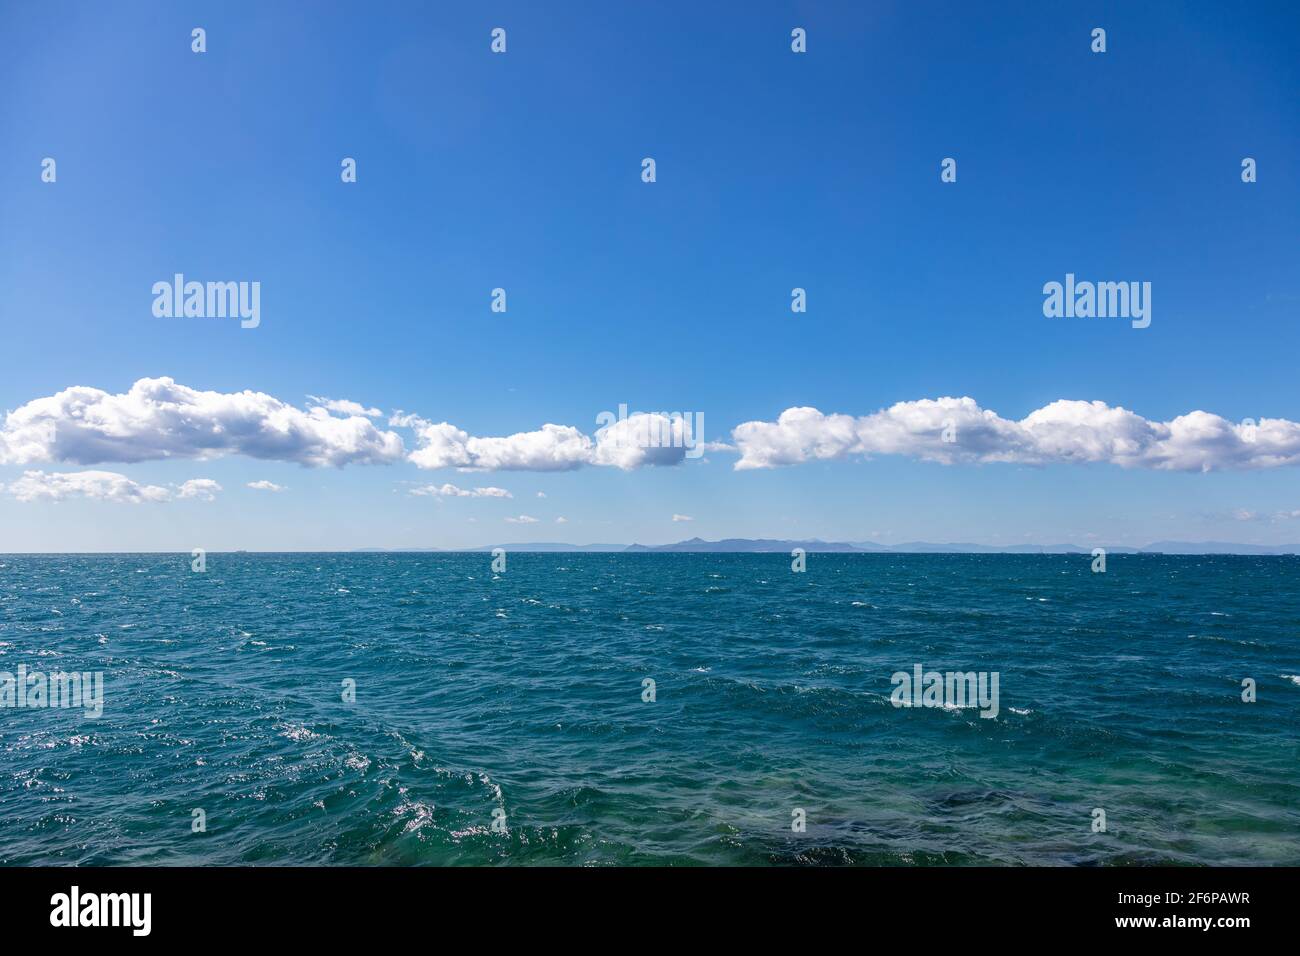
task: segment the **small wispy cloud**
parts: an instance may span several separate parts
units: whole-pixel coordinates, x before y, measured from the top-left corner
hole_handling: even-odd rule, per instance
[[[1228,517],[1237,521],[1248,522],[1252,521],[1269,522],[1280,522],[1300,519],[1300,510],[1282,510],[1271,512],[1262,512],[1241,508],[1237,508],[1228,513]]]
[[[672,516],[672,522],[688,522],[695,520],[692,516],[674,513]]]
[[[512,493],[505,489],[491,486],[477,487],[471,489],[461,488],[449,483],[445,483],[441,485],[427,484],[410,489],[409,494],[417,496],[491,498],[513,498]]]
[[[307,397],[313,405],[344,416],[361,416],[371,418],[382,418],[383,412],[377,408],[368,408],[357,402],[345,399],[337,400],[316,396],[308,395]]]
[[[246,486],[250,489],[273,492],[280,492],[288,490],[284,487],[268,480],[258,480],[256,481],[248,482]]]
[[[506,517],[505,521],[509,523],[522,524],[527,524],[538,523],[538,519],[528,515],[520,515],[516,517]]]
[[[180,499],[194,499],[206,501],[214,501],[217,493],[222,492],[222,486],[213,479],[191,479],[180,485],[176,496]]]

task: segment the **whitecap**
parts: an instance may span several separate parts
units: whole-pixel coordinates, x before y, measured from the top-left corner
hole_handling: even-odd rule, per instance
[[[487,827],[479,825],[474,825],[462,830],[455,830],[450,832],[449,836],[456,839],[461,839],[465,837],[485,834],[489,832]]]

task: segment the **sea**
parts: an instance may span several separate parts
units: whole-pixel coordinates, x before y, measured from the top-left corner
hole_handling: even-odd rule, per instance
[[[1111,555],[1100,573],[1089,555],[809,553],[800,572],[789,554],[507,553],[496,570],[490,553],[207,553],[200,571],[190,554],[0,554],[0,719],[0,864],[160,865],[1295,865],[1300,864],[1300,557]],[[950,699],[899,707],[897,674],[997,674],[997,712]],[[27,675],[100,674],[99,709],[18,700],[20,666]]]

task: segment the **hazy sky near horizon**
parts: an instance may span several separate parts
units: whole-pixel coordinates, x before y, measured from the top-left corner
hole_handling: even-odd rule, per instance
[[[1300,321],[1300,8],[1293,4],[1144,3],[336,4],[56,3],[0,7],[0,268],[0,551],[468,547],[504,541],[667,542],[695,536],[1141,545],[1159,539],[1300,542]],[[1044,284],[1081,281],[1150,283],[1150,327],[1134,328],[1128,318],[1045,317]],[[620,407],[702,416],[703,454],[625,448],[598,433],[598,415]],[[259,282],[259,320],[155,316],[155,282]],[[807,53],[791,51],[793,28],[807,30]],[[1242,158],[1256,160],[1258,182],[1242,182]],[[792,289],[806,289],[806,312],[791,312]],[[1093,28],[1106,29],[1106,52],[1091,52]],[[490,50],[495,27],[506,29],[506,53]],[[946,157],[956,159],[957,182],[940,181]],[[193,28],[206,30],[206,52],[191,51]],[[343,158],[356,160],[356,182],[341,181]],[[491,311],[495,288],[506,290],[507,311]]]

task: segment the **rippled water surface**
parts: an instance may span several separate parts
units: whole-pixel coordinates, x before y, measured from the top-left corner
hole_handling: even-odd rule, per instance
[[[513,554],[501,575],[482,554],[209,554],[207,573],[192,573],[189,555],[0,555],[0,670],[103,671],[106,702],[98,721],[77,710],[0,708],[0,861],[7,863],[446,864],[1090,863],[1300,864],[1300,562],[1297,558],[1110,556],[1106,574],[1091,574],[1089,556],[810,554],[806,573],[792,574],[787,555]],[[985,720],[974,710],[894,708],[889,677],[918,663],[927,669],[999,672],[1000,714]],[[1241,702],[1243,678],[1258,682],[1258,702]],[[1094,807],[1106,810],[1107,833],[1091,833]],[[807,833],[791,832],[794,809],[807,811]],[[194,809],[206,812],[207,832],[192,833]],[[656,681],[656,701],[642,702],[644,678]],[[346,680],[356,681],[356,703],[341,699]],[[504,811],[505,831],[493,831],[494,811]]]

